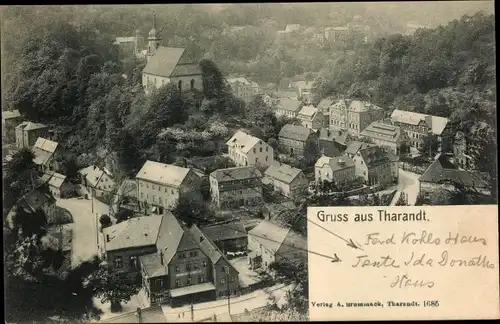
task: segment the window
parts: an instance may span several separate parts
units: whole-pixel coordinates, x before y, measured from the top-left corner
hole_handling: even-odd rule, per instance
[[[194,89],[195,81],[194,79],[191,79],[190,84],[191,90],[193,90]]]
[[[203,267],[207,267],[207,262],[205,261],[203,261],[202,265]]]
[[[219,293],[219,297],[222,297],[223,296],[223,292],[221,290]]]
[[[176,280],[175,283],[175,287],[178,288],[181,286],[180,280]]]
[[[225,278],[221,278],[220,281],[221,284],[225,284]]]
[[[156,197],[157,196],[153,195],[153,202],[156,202]]]
[[[199,264],[198,263],[194,263],[194,269],[199,269]]]
[[[163,280],[162,279],[158,279],[157,282],[157,286],[162,287],[163,287]]]
[[[155,190],[155,185],[152,185],[152,190]]]
[[[256,153],[256,148],[253,148],[253,153]]]
[[[172,188],[171,190],[171,194],[174,194],[174,190]]]
[[[175,266],[175,271],[176,273],[180,272],[180,270],[179,266]]]
[[[187,276],[187,285],[191,285],[192,281],[192,280],[191,276]]]
[[[191,269],[191,265],[192,264],[188,263],[186,265],[186,270],[190,271]]]
[[[137,260],[137,256],[130,256],[130,267],[133,268],[137,268],[138,266]]]
[[[266,152],[268,152],[268,147],[266,145]]]
[[[182,91],[182,80],[179,80],[178,84],[178,88],[181,93]]]
[[[149,186],[146,182],[146,188],[149,188]]]
[[[204,283],[205,282],[204,277],[204,275],[199,275],[199,283]]]
[[[121,256],[117,256],[114,260],[114,264],[116,268],[122,268],[123,266],[123,258]]]
[[[264,151],[263,150],[261,146],[260,148],[260,152]]]
[[[265,158],[266,162],[267,162],[269,157],[267,155]]]
[[[144,198],[144,193],[141,193],[141,198]]]
[[[165,190],[165,193],[167,193],[167,188],[163,189]]]
[[[235,278],[234,277],[230,277],[230,282],[232,282],[232,284],[235,280]]]

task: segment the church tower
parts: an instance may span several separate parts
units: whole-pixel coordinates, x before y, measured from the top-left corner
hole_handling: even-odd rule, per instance
[[[153,14],[153,27],[151,31],[149,32],[148,37],[147,60],[148,59],[149,60],[151,56],[153,56],[160,45],[161,39],[156,29],[156,16],[157,15]]]

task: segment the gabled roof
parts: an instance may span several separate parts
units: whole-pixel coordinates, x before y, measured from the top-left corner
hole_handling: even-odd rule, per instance
[[[354,162],[350,157],[345,154],[339,157],[333,157],[323,156],[318,159],[315,165],[315,167],[321,168],[325,166],[326,165],[328,165],[332,171],[333,172],[334,172],[348,168],[354,167],[355,166]]]
[[[264,175],[282,182],[289,184],[293,182],[302,172],[302,170],[289,166],[289,165],[276,162],[269,166]]]
[[[6,111],[2,111],[2,119],[6,120],[9,119],[22,117],[22,116],[18,110],[4,110]]]
[[[380,147],[376,146],[371,146],[369,147],[360,149],[359,152],[364,161],[364,162],[367,166],[368,167],[373,167],[386,163],[390,162],[389,158],[386,153]]]
[[[247,153],[261,140],[258,138],[248,134],[242,131],[238,130],[226,143],[226,145],[236,148],[240,149],[243,153]]]
[[[236,167],[216,170],[211,173],[210,176],[216,179],[219,183],[227,181],[231,181],[247,179],[259,178],[263,177],[261,173],[256,167],[252,166],[246,166],[244,167]]]
[[[166,323],[167,321],[166,317],[160,305],[155,305],[147,308],[141,309],[140,316],[135,311],[128,313],[119,315],[102,321],[104,323]]]
[[[279,136],[280,137],[296,140],[300,141],[305,142],[313,132],[311,129],[301,126],[294,125],[290,124],[285,124],[280,131]]]
[[[247,232],[245,228],[243,223],[239,222],[232,223],[221,225],[214,225],[202,227],[201,230],[207,235],[209,239],[215,242],[218,241],[228,240],[242,238],[247,238]]]
[[[60,188],[65,181],[67,176],[54,172],[55,171],[51,171],[46,173],[41,177],[42,182],[46,182],[48,181],[49,186],[51,186],[56,188]]]
[[[323,111],[328,111],[330,106],[333,104],[333,100],[329,99],[322,99],[317,106],[318,110]]]
[[[36,148],[33,149],[34,157],[33,162],[37,165],[45,165],[53,155],[53,153]]]
[[[318,132],[319,136],[319,140],[332,141],[334,141],[342,145],[343,145],[347,146],[352,140],[351,136],[349,135],[347,131],[343,130],[331,130],[327,128],[320,128]]]
[[[308,89],[310,90],[314,88],[315,82],[311,81],[307,81],[303,80],[302,81],[298,81],[294,82],[294,86],[299,89]]]
[[[311,105],[307,106],[303,106],[301,110],[299,111],[299,115],[301,115],[311,119],[315,116],[318,111],[318,109]]]
[[[155,245],[157,240],[163,216],[155,216],[145,216],[132,218],[104,229],[105,236],[109,235],[110,241],[106,243],[106,250],[109,251],[130,248],[134,247],[149,246]]]
[[[294,112],[298,112],[302,103],[298,99],[291,97],[284,97],[279,100],[277,107],[277,109],[289,111]]]
[[[357,141],[352,141],[347,147],[345,151],[346,154],[350,154],[354,155],[361,149],[366,148],[372,146],[376,146],[373,144]]]
[[[391,121],[396,122],[413,125],[417,125],[422,122],[426,123],[430,129],[433,134],[437,135],[441,135],[443,131],[446,127],[449,121],[447,118],[429,115],[396,109],[391,113]]]
[[[137,174],[135,178],[139,179],[159,183],[175,187],[179,187],[182,183],[190,171],[190,169],[177,166],[173,165],[165,164],[153,161],[147,160],[143,166]]]
[[[47,128],[49,127],[45,125],[40,123],[28,122],[24,122],[22,123],[15,128],[21,128],[26,131],[31,130],[41,129],[43,128]]]
[[[32,212],[38,210],[45,205],[51,204],[56,202],[56,199],[49,193],[45,190],[40,187],[29,192],[20,198],[17,204],[22,207],[27,209]]]
[[[288,24],[285,29],[285,32],[289,32],[298,30],[299,28],[300,30],[300,24]]]
[[[196,62],[190,58],[187,52],[185,52],[185,48],[177,48],[160,46],[149,60],[146,66],[142,72],[145,73],[165,77],[169,77],[190,74],[201,74],[201,73]],[[181,65],[188,65],[182,68]]]
[[[285,239],[290,230],[291,229],[281,227],[269,221],[263,220],[255,227],[249,231],[249,235],[252,235],[254,239],[264,246],[268,250],[274,253],[278,251]]]
[[[38,138],[34,145],[34,148],[40,149],[47,152],[54,153],[56,150],[58,146],[58,143],[41,137],[38,137]]]
[[[362,131],[360,135],[362,136],[376,139],[395,143],[398,142],[402,134],[400,127],[380,122],[377,121],[373,122]]]
[[[482,188],[489,188],[487,178],[487,174],[478,172],[461,170],[449,160],[449,158],[442,154],[439,154],[435,161],[429,166],[419,179],[420,182],[424,182],[438,184],[449,181],[463,185],[467,187]]]
[[[95,166],[89,166],[87,167],[82,169],[78,171],[79,173],[85,177],[88,183],[95,187],[101,181],[103,175],[106,175],[112,179],[112,175],[106,168],[100,169],[99,167]]]
[[[226,262],[226,264],[233,268],[234,271],[238,272],[231,264],[224,255],[215,244],[212,240],[210,240],[206,234],[194,223],[189,230],[190,234],[191,234],[193,239],[200,248],[204,254],[208,256],[212,263],[212,264],[216,264],[220,259],[224,259]]]
[[[256,82],[250,81],[244,77],[230,77],[226,79],[230,85],[244,85],[249,86],[258,87],[258,85]]]
[[[382,108],[375,105],[371,103],[365,101],[355,100],[351,100],[350,104],[349,105],[349,111],[359,112],[363,112],[373,110],[382,110]]]

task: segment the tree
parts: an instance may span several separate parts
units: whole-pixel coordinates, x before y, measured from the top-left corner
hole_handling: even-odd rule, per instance
[[[308,276],[307,259],[301,260],[291,260],[284,257],[279,259],[280,261],[271,263],[269,267],[275,272],[277,281],[282,283],[295,285],[295,289],[289,293],[287,300],[288,302],[287,307],[300,313],[305,313],[308,309]]]
[[[202,224],[206,223],[210,219],[209,210],[201,200],[193,194],[191,194],[180,198],[178,203],[172,211],[172,213],[178,217],[178,219],[185,223],[189,228],[194,224]]]
[[[230,91],[230,88],[227,82],[222,73],[216,64],[212,61],[208,59],[202,59],[199,63],[202,73],[203,82],[204,90],[204,94],[207,99],[211,99],[218,98],[222,94]]]
[[[139,289],[136,285],[132,283],[122,274],[114,271],[105,264],[101,263],[97,271],[92,274],[89,279],[93,288],[95,296],[100,298],[102,303],[111,302],[111,311],[114,312],[121,310],[121,303],[129,301],[133,295],[137,294]]]
[[[418,148],[420,153],[428,157],[429,158],[433,158],[436,153],[438,149],[440,144],[438,139],[436,135],[432,134],[426,134],[421,140],[421,144]]]
[[[104,229],[112,225],[112,223],[111,219],[108,215],[104,214],[100,216],[99,221],[101,225],[101,229]]]

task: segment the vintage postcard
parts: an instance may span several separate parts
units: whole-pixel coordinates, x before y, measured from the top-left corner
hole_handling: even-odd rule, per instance
[[[321,320],[495,318],[498,312],[498,257],[495,213],[498,202],[497,177],[496,76],[494,1],[239,3],[124,5],[42,5],[1,7],[2,156],[5,313],[7,323],[32,322],[154,323],[173,322],[273,322]]]

